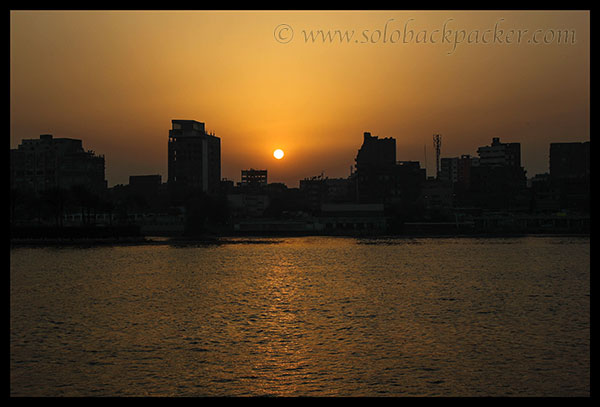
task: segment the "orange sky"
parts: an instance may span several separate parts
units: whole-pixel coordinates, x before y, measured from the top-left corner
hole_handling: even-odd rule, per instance
[[[484,12],[304,11],[300,12],[238,11],[11,11],[11,148],[15,148],[23,138],[38,138],[40,134],[82,139],[85,148],[105,155],[108,186],[128,182],[129,175],[160,174],[167,180],[167,141],[171,118],[200,120],[221,139],[222,176],[239,182],[241,168],[267,168],[270,182],[282,182],[297,188],[299,179],[323,173],[330,177],[347,177],[365,131],[381,137],[397,138],[397,160],[419,160],[424,167],[426,146],[428,175],[434,175],[433,133],[442,133],[442,157],[476,153],[477,147],[490,144],[493,136],[507,142],[521,142],[522,162],[529,176],[548,171],[548,151],[550,142],[590,140],[590,83],[589,12]],[[355,30],[351,41],[305,41],[304,30]],[[490,31],[495,29],[522,31],[520,44],[513,35],[510,44],[494,42]],[[575,42],[556,44],[560,30],[575,32]],[[279,24],[289,24],[295,35],[287,42],[289,31],[274,33]],[[285,150],[285,158],[277,162],[271,154],[277,147]],[[416,36],[407,44],[401,35],[406,28]],[[471,36],[454,47],[462,29]],[[453,41],[441,43],[445,23],[447,38]],[[536,44],[532,43],[534,31],[541,30]]]

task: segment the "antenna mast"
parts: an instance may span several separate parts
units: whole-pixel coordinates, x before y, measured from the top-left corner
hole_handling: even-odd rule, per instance
[[[441,135],[439,134],[434,134],[433,137],[433,143],[436,155],[436,178],[440,177],[439,176],[440,170],[440,162],[441,142]]]

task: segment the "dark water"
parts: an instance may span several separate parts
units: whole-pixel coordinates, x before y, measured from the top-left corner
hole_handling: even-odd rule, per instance
[[[590,396],[590,238],[542,237],[494,239],[458,239],[368,240],[321,237],[274,239],[272,244],[227,244],[219,246],[150,246],[78,248],[13,248],[10,253],[10,390],[12,396],[224,396],[511,396]]]

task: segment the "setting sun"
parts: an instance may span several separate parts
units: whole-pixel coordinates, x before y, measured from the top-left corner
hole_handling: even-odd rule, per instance
[[[274,151],[273,156],[278,160],[283,158],[284,154],[283,150],[279,149],[278,149]]]

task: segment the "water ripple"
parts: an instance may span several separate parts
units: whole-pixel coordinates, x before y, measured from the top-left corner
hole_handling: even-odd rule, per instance
[[[11,336],[11,395],[46,396],[424,396],[524,395],[529,396],[590,396],[590,332],[589,239],[543,237],[499,239],[389,239],[301,238],[232,241],[210,244],[49,249],[39,248],[11,248],[10,300]]]

